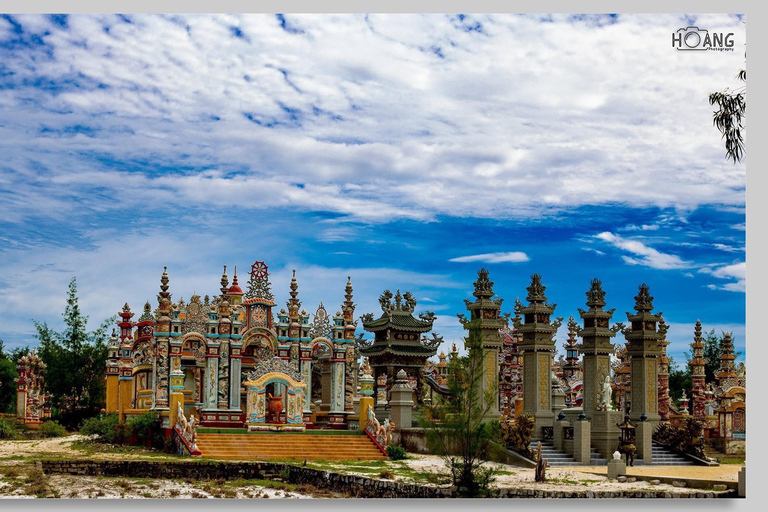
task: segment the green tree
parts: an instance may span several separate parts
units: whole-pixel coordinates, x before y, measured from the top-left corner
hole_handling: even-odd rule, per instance
[[[692,374],[690,366],[687,363],[682,369],[677,363],[671,355],[669,358],[669,395],[674,402],[677,402],[681,397],[683,389],[687,390],[686,393],[690,398],[692,391]]]
[[[29,353],[29,347],[18,347],[10,351],[6,351],[4,345],[4,341],[0,338],[0,412],[13,413],[16,409],[16,379],[18,375],[16,364],[21,357]]]
[[[51,393],[55,416],[59,417],[64,424],[71,428],[76,427],[83,418],[96,414],[105,403],[105,368],[107,353],[107,328],[116,321],[114,317],[105,320],[95,331],[89,332],[85,329],[89,318],[81,313],[78,302],[76,278],[74,276],[69,283],[67,302],[63,317],[66,328],[63,332],[54,331],[45,323],[34,322],[39,342],[38,354],[46,365],[46,391]]]
[[[422,408],[421,423],[425,430],[428,445],[431,451],[443,457],[451,473],[459,497],[486,497],[491,495],[490,485],[493,480],[494,470],[484,463],[491,442],[500,427],[498,421],[485,421],[498,395],[497,390],[491,389],[482,394],[482,380],[484,376],[482,339],[478,319],[465,324],[469,331],[465,344],[468,351],[467,356],[451,358],[448,367],[447,384],[450,394],[439,399],[437,404]]]
[[[746,116],[746,85],[733,91],[727,90],[720,92],[714,92],[709,95],[709,105],[717,105],[718,109],[713,114],[713,124],[720,131],[725,142],[726,156],[735,163],[741,160],[745,153],[743,133],[745,128],[743,123]],[[741,69],[736,78],[746,83],[746,69]]]

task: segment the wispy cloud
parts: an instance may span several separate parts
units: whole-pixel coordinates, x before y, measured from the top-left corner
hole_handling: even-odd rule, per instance
[[[739,292],[746,292],[746,261],[733,264],[717,267],[704,267],[698,272],[709,274],[716,278],[734,280],[736,281],[721,285],[711,284],[707,285],[711,289],[715,289]]]
[[[609,232],[601,232],[594,237],[612,245],[615,247],[631,254],[633,256],[622,255],[622,259],[627,263],[633,265],[640,265],[662,270],[691,268],[692,264],[675,255],[663,253],[639,241],[625,238]]]
[[[517,251],[515,252],[500,252],[480,254],[464,256],[452,258],[447,261],[452,262],[463,263],[470,262],[501,263],[510,262],[515,263],[526,262],[530,260],[526,253]]]

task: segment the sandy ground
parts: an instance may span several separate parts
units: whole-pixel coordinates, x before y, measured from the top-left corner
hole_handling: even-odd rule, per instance
[[[141,453],[86,453],[71,446],[74,441],[83,440],[82,436],[74,435],[56,439],[17,441],[0,441],[0,497],[14,498],[40,496],[71,498],[205,498],[217,497],[238,498],[296,498],[328,496],[313,489],[279,489],[256,485],[235,485],[231,482],[207,482],[172,480],[151,480],[144,478],[114,478],[61,475],[39,475],[34,479],[34,464],[24,457],[62,457],[104,459],[118,459],[147,457]],[[495,487],[542,490],[575,491],[588,489],[593,491],[644,490],[685,492],[694,491],[687,488],[641,481],[619,483],[606,477],[606,467],[579,467],[549,468],[546,473],[547,482],[535,482],[533,469],[521,468],[492,462],[487,463],[500,471],[494,483]],[[741,465],[723,465],[716,467],[678,466],[628,468],[628,475],[677,476],[683,478],[698,478],[723,481],[737,481]],[[423,475],[427,473],[447,477],[448,473],[443,458],[431,455],[411,454],[408,460],[394,462],[389,460],[380,471],[388,470],[395,480],[413,483],[412,476],[398,475],[398,468],[407,468]],[[379,469],[369,468],[367,472],[355,472],[354,462],[347,463],[326,463],[328,468],[344,473],[384,479],[390,475],[381,475]],[[435,485],[420,479],[419,485]]]
[[[585,490],[600,491],[641,490],[652,489],[656,491],[695,492],[700,490],[677,487],[667,484],[653,485],[647,482],[641,481],[619,483],[615,480],[609,480],[606,475],[606,468],[594,468],[592,473],[586,467],[556,468],[548,468],[546,472],[547,482],[535,482],[535,469],[522,468],[490,462],[486,464],[502,471],[496,478],[494,486],[504,488],[570,491]],[[730,480],[737,481],[737,473],[741,466],[710,468],[680,466],[678,467],[666,467],[661,470],[654,468],[629,468],[628,476],[644,474],[659,476],[673,476],[715,479],[714,473],[707,476],[695,472],[696,469],[711,470],[718,470],[729,478],[716,478],[720,480]],[[448,475],[443,458],[432,455],[411,454],[412,459],[401,461],[414,470]],[[340,466],[340,471],[347,472]],[[348,472],[363,475],[363,473]]]
[[[224,486],[212,482],[204,483],[190,483],[174,480],[153,480],[134,478],[111,478],[61,475],[45,476],[45,488],[39,496],[43,497],[74,498],[142,498],[146,499],[183,498],[310,498],[315,496],[285,490],[268,488],[256,485]],[[36,496],[29,486],[24,484],[25,476],[19,476],[14,479],[7,478],[0,482],[0,498],[35,498]]]

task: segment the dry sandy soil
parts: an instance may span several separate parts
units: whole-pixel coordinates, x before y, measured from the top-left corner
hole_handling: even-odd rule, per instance
[[[91,450],[87,452],[72,446],[72,442],[84,440],[82,436],[75,435],[55,439],[15,441],[0,441],[0,497],[10,498],[33,497],[90,498],[193,498],[225,497],[230,498],[286,498],[331,497],[330,493],[310,488],[286,484],[245,481],[212,482],[172,480],[152,480],[145,478],[114,478],[61,475],[41,475],[30,458],[60,457],[108,459],[146,458],[147,454],[140,451],[125,453],[111,453]],[[569,468],[548,468],[546,482],[535,482],[534,470],[494,463],[489,463],[501,472],[496,476],[495,486],[507,488],[568,491],[586,490],[599,491],[638,490],[672,491],[684,493],[694,490],[663,484],[653,485],[644,481],[619,483],[606,477],[606,468],[573,467]],[[388,461],[379,466],[365,467],[352,463],[323,463],[324,468],[350,474],[429,485],[446,480],[448,474],[443,460],[438,456],[412,454],[410,459],[395,462]],[[629,468],[628,475],[677,476],[683,478],[701,478],[725,481],[737,481],[738,465],[722,465],[715,468],[691,467],[643,467]]]

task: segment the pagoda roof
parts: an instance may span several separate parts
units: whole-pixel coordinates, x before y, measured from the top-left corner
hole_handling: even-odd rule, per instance
[[[411,312],[394,310],[384,314],[379,318],[370,322],[363,321],[363,326],[365,330],[375,332],[390,329],[415,332],[426,332],[431,331],[434,319],[424,320],[415,318]]]
[[[369,347],[359,347],[359,353],[366,356],[387,354],[402,355],[424,356],[429,357],[434,356],[437,352],[437,347],[432,348],[416,343],[399,343],[391,342],[387,344],[374,344]]]

